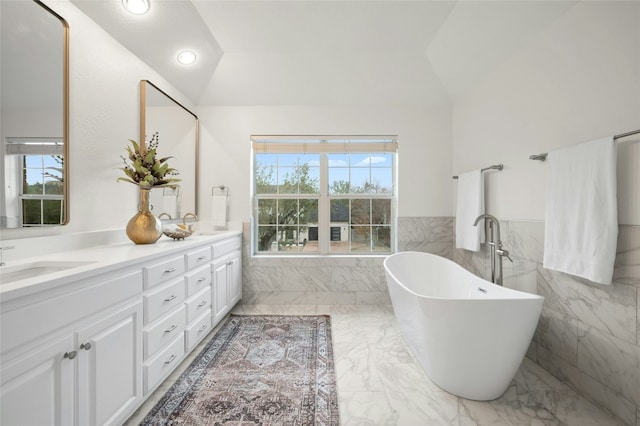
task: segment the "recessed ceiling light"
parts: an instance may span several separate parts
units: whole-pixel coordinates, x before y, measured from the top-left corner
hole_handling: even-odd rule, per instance
[[[140,15],[144,14],[149,11],[150,7],[150,0],[122,0],[123,5],[125,9],[134,14]]]
[[[183,51],[178,54],[177,58],[178,62],[184,65],[188,65],[193,64],[196,60],[196,55],[194,52],[190,51]]]

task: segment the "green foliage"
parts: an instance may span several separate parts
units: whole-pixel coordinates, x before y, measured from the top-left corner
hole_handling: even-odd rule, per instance
[[[127,177],[119,177],[116,181],[123,181],[135,184],[141,187],[146,188],[166,186],[176,186],[174,185],[182,180],[171,176],[177,176],[179,171],[168,166],[168,160],[173,157],[156,158],[159,141],[158,133],[156,132],[148,144],[148,148],[146,149],[133,140],[129,140],[132,145],[126,147],[128,157],[121,156],[124,165],[121,169]]]

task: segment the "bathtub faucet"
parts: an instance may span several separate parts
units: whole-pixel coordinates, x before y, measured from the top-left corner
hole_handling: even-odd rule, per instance
[[[481,219],[488,219],[491,232],[490,240],[488,243],[491,247],[490,251],[491,269],[491,281],[496,284],[503,286],[503,278],[502,257],[506,257],[512,262],[514,261],[510,258],[508,250],[503,249],[500,234],[500,225],[498,219],[489,214],[482,214],[475,219],[474,226],[477,226]]]

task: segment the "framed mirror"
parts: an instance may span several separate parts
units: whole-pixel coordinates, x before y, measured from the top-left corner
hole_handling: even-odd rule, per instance
[[[69,141],[68,135],[69,27],[64,19],[38,0],[30,1],[0,1],[0,199],[0,228],[27,228],[63,225],[69,223],[69,167],[68,163]]]
[[[157,150],[159,157],[172,157],[168,162],[170,166],[178,171],[177,178],[182,179],[177,188],[156,188],[151,190],[150,201],[153,213],[157,216],[167,217],[163,213],[174,219],[181,218],[188,213],[198,214],[197,196],[198,190],[198,117],[192,112],[154,84],[147,80],[140,80],[140,97],[141,101],[140,114],[140,141],[148,142],[158,132],[159,144]]]

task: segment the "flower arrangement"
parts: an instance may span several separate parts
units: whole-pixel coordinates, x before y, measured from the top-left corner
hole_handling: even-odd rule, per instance
[[[121,169],[125,173],[126,177],[120,177],[116,181],[123,181],[138,185],[142,188],[164,187],[167,186],[172,187],[182,180],[172,177],[178,175],[178,171],[168,165],[167,160],[173,157],[156,158],[159,141],[159,136],[156,131],[149,142],[147,149],[133,140],[129,140],[132,146],[127,146],[128,158],[121,156],[124,165]]]

